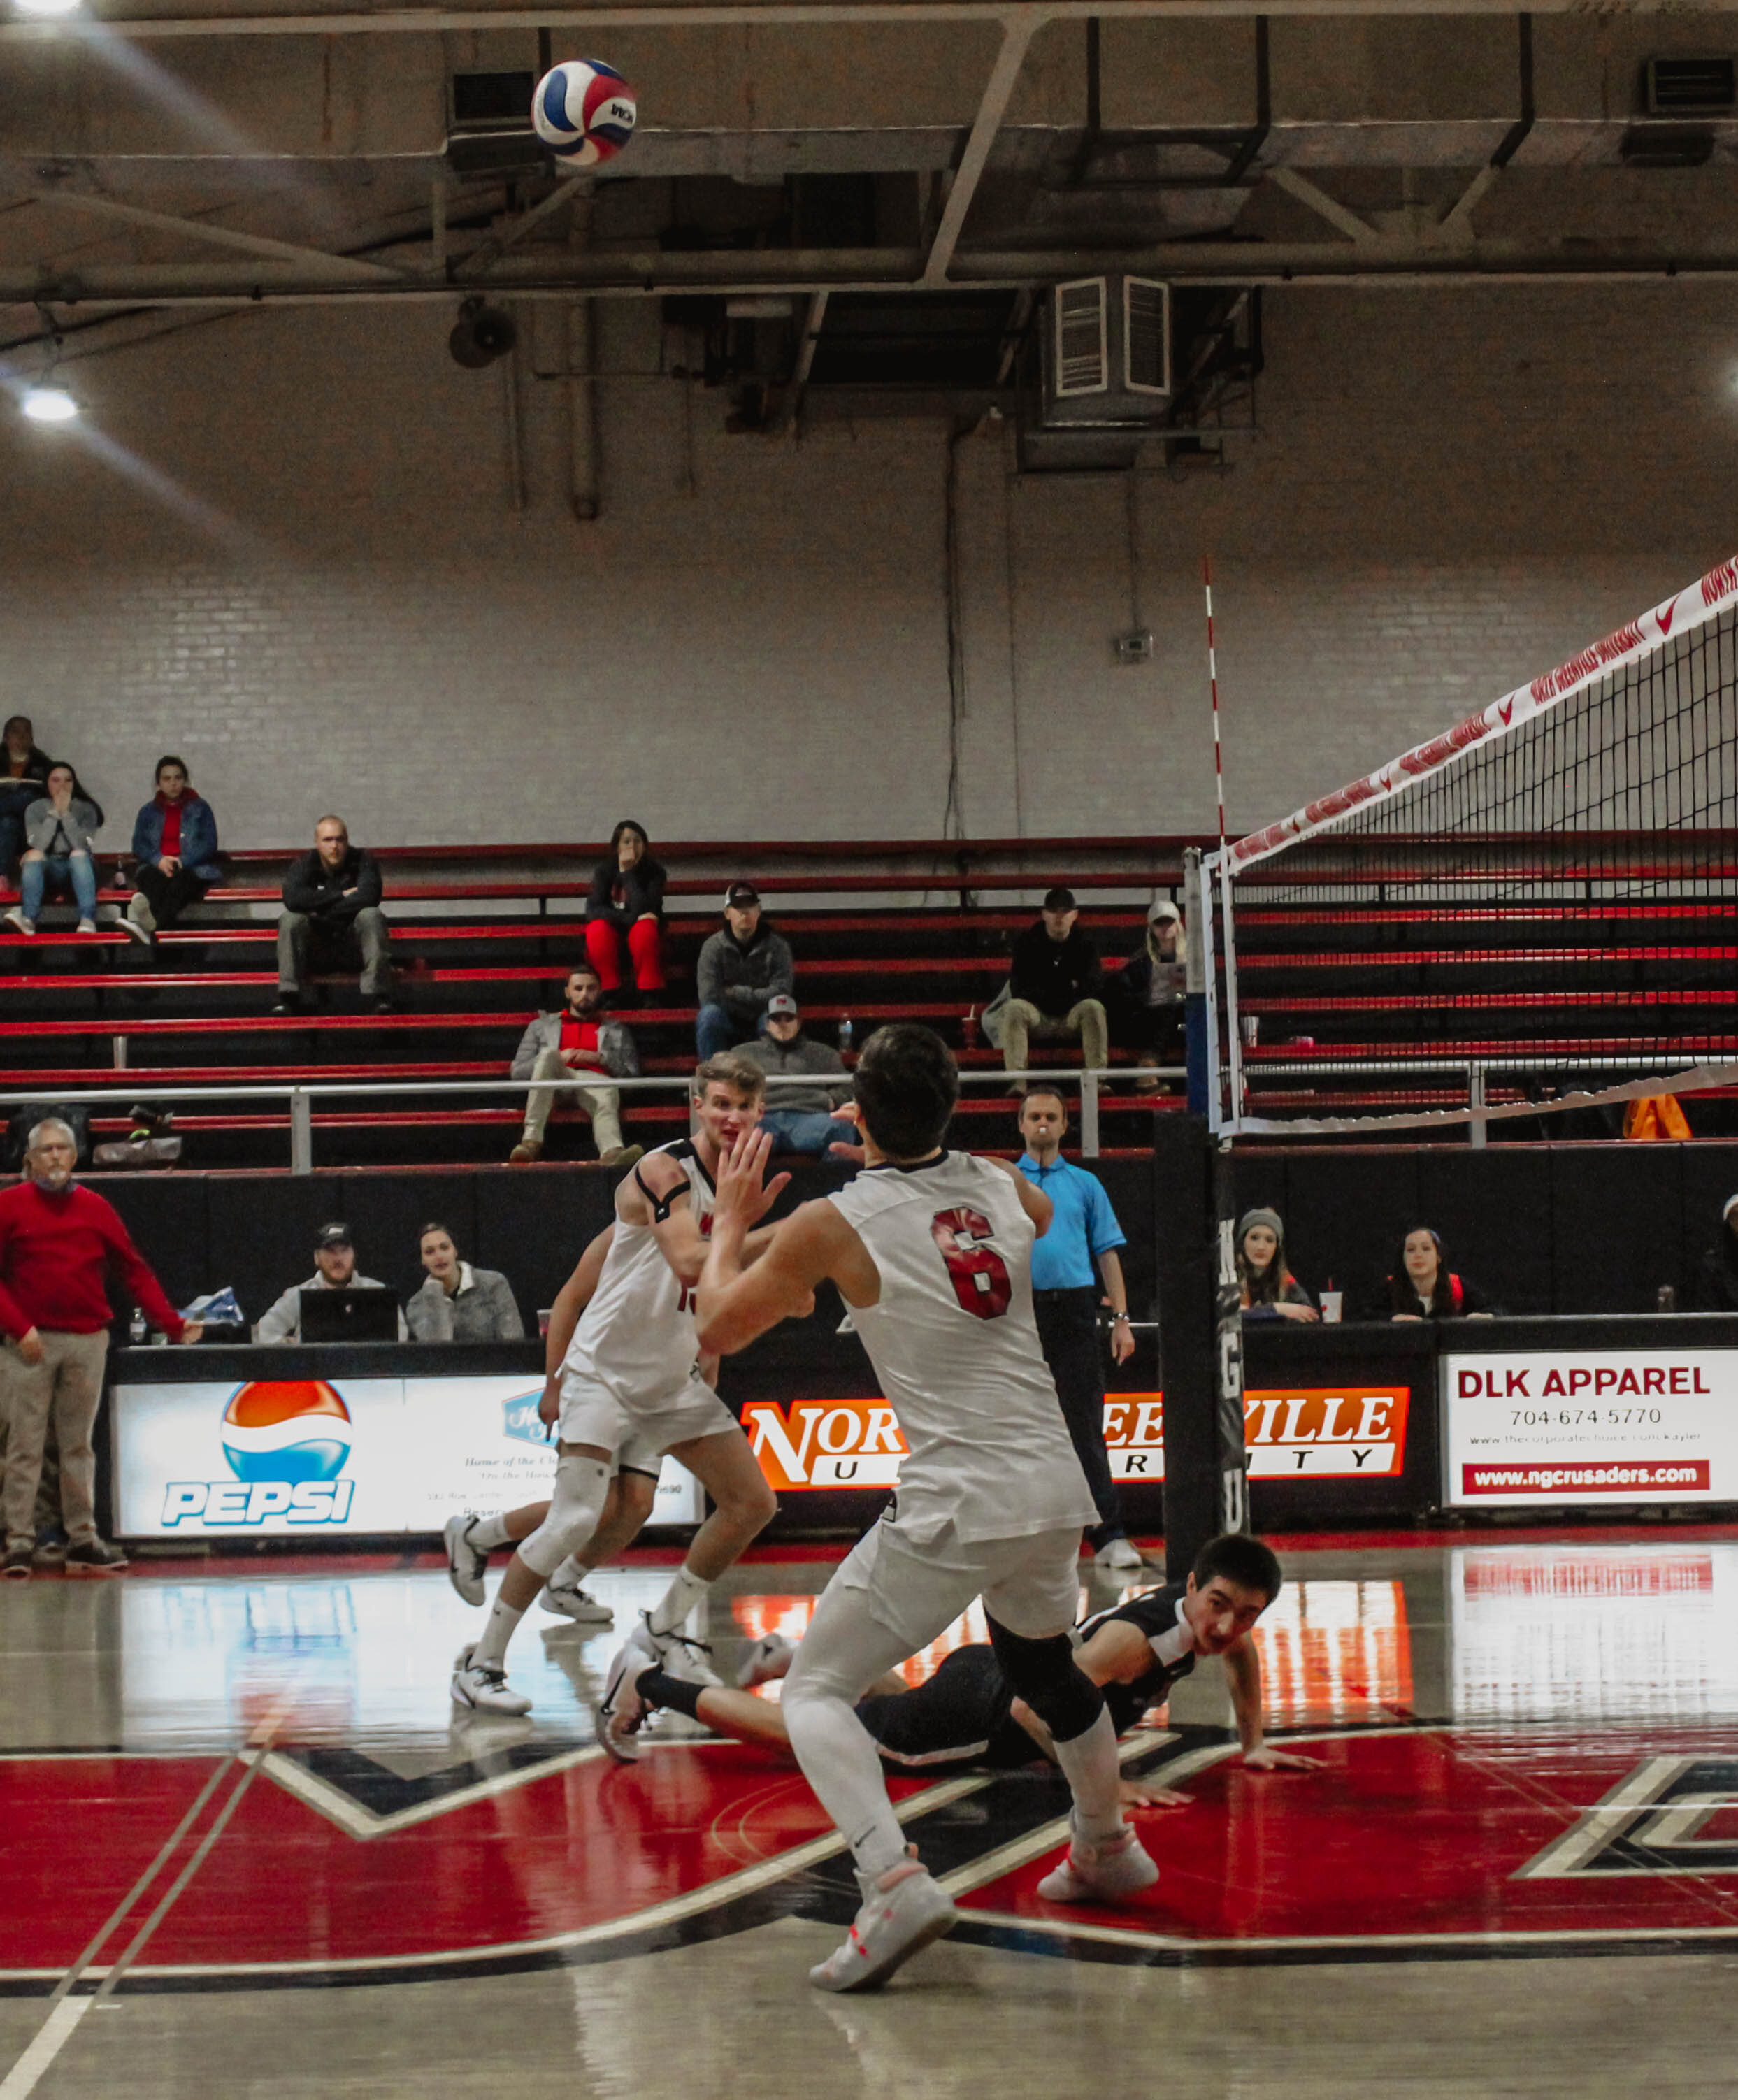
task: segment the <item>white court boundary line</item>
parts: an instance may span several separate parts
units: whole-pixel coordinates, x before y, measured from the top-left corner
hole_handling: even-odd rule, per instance
[[[99,2003],[108,2003],[120,1980],[208,1856],[258,1770],[261,1760],[237,1752],[221,1758],[168,1838],[51,1992],[43,2023],[0,2083],[0,2100],[28,2100],[86,2013]],[[116,1962],[99,1971],[95,1959],[173,1858],[231,1771],[239,1763],[243,1773],[186,1864]],[[95,1993],[74,1996],[75,1988],[86,1975],[101,1973],[103,1979]],[[279,1724],[275,1719],[262,1732],[267,1743]]]

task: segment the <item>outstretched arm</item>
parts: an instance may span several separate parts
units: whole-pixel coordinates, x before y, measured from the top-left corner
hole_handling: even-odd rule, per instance
[[[1319,1769],[1321,1760],[1268,1746],[1264,1734],[1264,1705],[1259,1653],[1251,1639],[1246,1634],[1225,1651],[1224,1657],[1244,1764],[1259,1771]]]
[[[876,1303],[880,1280],[857,1235],[831,1202],[823,1199],[807,1203],[775,1228],[760,1258],[749,1268],[751,1231],[787,1177],[765,1182],[772,1140],[766,1133],[747,1132],[720,1160],[712,1229],[696,1300],[697,1329],[702,1350],[733,1355],[786,1318],[806,1317],[814,1309],[815,1286],[829,1277],[840,1283],[849,1304]]]

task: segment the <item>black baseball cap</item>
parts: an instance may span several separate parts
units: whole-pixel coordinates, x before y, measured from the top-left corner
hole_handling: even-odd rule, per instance
[[[1072,891],[1065,886],[1057,885],[1049,889],[1045,894],[1041,909],[1047,911],[1065,911],[1077,909],[1076,900]]]
[[[341,1246],[353,1246],[352,1233],[348,1224],[342,1222],[333,1222],[323,1226],[317,1233],[315,1243],[315,1250]]]
[[[758,890],[752,882],[739,881],[730,885],[725,896],[725,908],[743,908],[760,904],[761,900]]]

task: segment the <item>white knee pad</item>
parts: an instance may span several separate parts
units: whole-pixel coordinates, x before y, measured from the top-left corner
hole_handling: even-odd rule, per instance
[[[540,1527],[518,1546],[518,1558],[547,1582],[565,1559],[586,1544],[597,1527],[609,1489],[612,1468],[606,1462],[569,1454],[558,1458],[553,1496],[549,1511]]]

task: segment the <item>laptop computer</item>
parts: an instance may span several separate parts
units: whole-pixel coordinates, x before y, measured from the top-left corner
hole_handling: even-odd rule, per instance
[[[308,1288],[300,1291],[300,1340],[304,1343],[388,1342],[399,1339],[399,1303],[394,1292],[387,1288],[350,1286],[341,1289]]]

